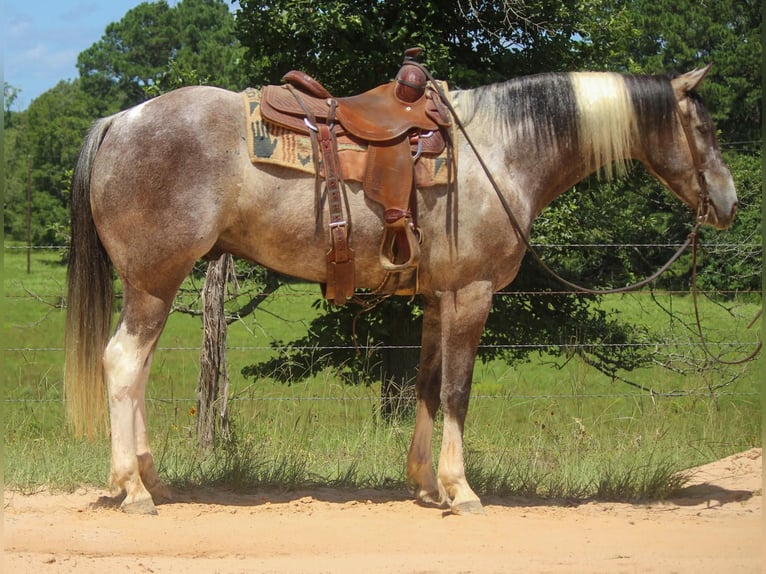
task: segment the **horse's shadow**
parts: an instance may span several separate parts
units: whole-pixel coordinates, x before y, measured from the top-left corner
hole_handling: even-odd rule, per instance
[[[293,490],[287,490],[274,487],[268,487],[255,490],[239,490],[221,487],[210,487],[171,488],[172,497],[155,500],[156,506],[167,506],[189,504],[196,504],[232,507],[255,507],[269,505],[288,504],[310,499],[319,502],[342,504],[355,503],[380,504],[411,501],[416,505],[415,499],[404,490],[355,489],[324,487],[310,487]],[[103,495],[90,505],[91,508],[119,508],[125,498],[125,492],[115,496]]]
[[[157,506],[196,504],[230,507],[253,507],[297,503],[310,500],[342,505],[351,503],[386,504],[393,502],[411,502],[414,507],[438,508],[447,511],[449,506],[418,501],[404,489],[399,490],[317,487],[292,490],[269,487],[253,490],[237,490],[221,486],[215,487],[172,488],[172,499],[154,500]],[[727,489],[714,484],[702,483],[681,488],[666,499],[658,500],[649,499],[627,502],[631,504],[643,505],[664,502],[684,507],[702,505],[708,508],[721,507],[727,504],[746,501],[756,495],[756,491]],[[612,500],[600,500],[596,498],[581,500],[538,497],[506,496],[483,496],[482,500],[486,506],[496,506],[508,508],[554,507],[576,507],[583,503],[604,502],[616,502]],[[119,508],[125,497],[125,493],[115,496],[102,496],[90,505],[91,509]]]
[[[716,507],[721,507],[727,504],[746,501],[753,497],[757,491],[747,490],[730,490],[714,484],[706,483],[701,483],[685,487],[677,491],[668,501],[679,506],[694,506],[704,504],[707,508]]]

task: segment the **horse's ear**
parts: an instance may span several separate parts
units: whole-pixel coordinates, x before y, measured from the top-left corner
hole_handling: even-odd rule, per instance
[[[678,99],[680,99],[689,92],[697,88],[712,67],[712,62],[703,68],[696,69],[692,71],[679,76],[670,81]]]

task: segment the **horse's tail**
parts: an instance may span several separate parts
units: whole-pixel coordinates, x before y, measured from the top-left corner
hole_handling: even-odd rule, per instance
[[[81,149],[73,176],[71,194],[71,241],[68,261],[67,312],[66,320],[64,386],[69,426],[76,435],[92,438],[106,429],[106,404],[103,380],[103,353],[108,340],[111,323],[113,298],[112,265],[96,231],[90,201],[91,174],[96,155],[113,118],[104,118],[94,125]]]

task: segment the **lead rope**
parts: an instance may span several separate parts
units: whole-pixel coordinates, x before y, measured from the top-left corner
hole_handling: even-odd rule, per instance
[[[698,299],[697,274],[697,255],[699,247],[696,234],[695,233],[692,243],[692,264],[691,289],[697,331],[701,341],[703,350],[715,362],[726,365],[740,365],[755,359],[761,350],[762,346],[762,341],[758,340],[755,350],[745,357],[737,360],[725,360],[720,357],[713,354],[709,348],[703,332],[699,310]],[[746,328],[751,328],[761,316],[762,311],[760,309],[753,319]]]

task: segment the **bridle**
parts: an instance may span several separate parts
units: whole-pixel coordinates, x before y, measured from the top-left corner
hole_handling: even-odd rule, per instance
[[[675,110],[682,127],[688,150],[689,150],[695,175],[699,188],[696,217],[698,225],[702,225],[707,222],[710,214],[710,198],[704,171],[704,163],[701,158],[693,137],[691,124],[689,116],[685,115],[681,109],[680,102],[676,101]]]
[[[700,157],[692,136],[692,130],[689,117],[685,116],[677,102],[676,111],[683,128],[684,134],[690,153],[698,184],[700,189],[697,208],[697,222],[694,229],[690,234],[692,249],[692,273],[690,285],[695,315],[696,327],[705,353],[716,362],[727,365],[737,365],[745,363],[755,358],[759,353],[762,347],[762,341],[758,341],[756,347],[752,353],[743,358],[730,361],[724,360],[712,353],[709,348],[703,332],[699,310],[698,297],[697,276],[699,243],[698,230],[707,220],[709,216],[710,202],[706,179],[704,175],[704,165]],[[747,327],[752,327],[761,315],[760,310]]]

